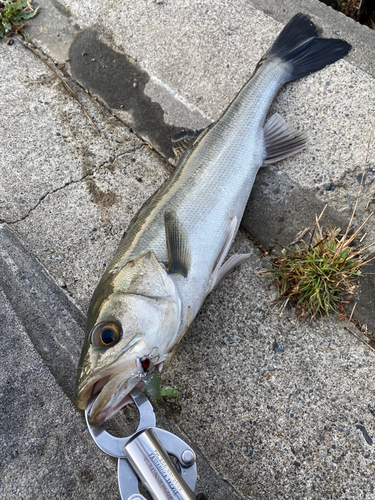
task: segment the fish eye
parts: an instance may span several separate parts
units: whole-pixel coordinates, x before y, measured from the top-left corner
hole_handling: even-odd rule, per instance
[[[120,327],[117,323],[111,322],[106,323],[102,323],[96,326],[93,330],[91,336],[91,343],[97,347],[107,347],[111,346],[116,343],[119,337],[120,333]]]

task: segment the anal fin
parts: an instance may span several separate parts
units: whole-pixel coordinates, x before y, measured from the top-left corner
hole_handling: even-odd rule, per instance
[[[173,211],[166,211],[164,215],[166,238],[168,254],[168,267],[169,273],[174,273],[181,274],[186,278],[190,267],[190,251],[189,244],[186,232],[177,217],[176,213]]]
[[[295,130],[289,126],[286,122],[279,114],[275,113],[268,121],[264,127],[264,140],[265,156],[263,164],[267,165],[284,159],[300,151],[305,148],[307,141],[307,137],[305,134]]]

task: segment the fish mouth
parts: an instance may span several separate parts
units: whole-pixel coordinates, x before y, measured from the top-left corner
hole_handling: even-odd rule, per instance
[[[110,378],[106,377],[98,382],[93,386],[92,395],[95,399],[88,413],[88,420],[91,426],[101,426],[108,420],[112,418],[128,403],[133,402],[129,394],[134,387],[141,384],[143,385],[139,377],[129,376],[122,374],[117,374]]]
[[[141,357],[149,352],[148,346],[144,342],[140,341],[132,345],[131,353],[127,348],[126,352],[123,351],[113,362],[106,366],[97,369],[78,386],[75,403],[78,408],[86,410],[90,400],[95,397],[95,400],[92,405],[88,414],[88,418],[90,425],[95,426],[103,425],[106,421],[113,417],[128,403],[132,401],[129,395],[130,391],[138,385],[143,386],[142,380],[144,373],[139,361]]]
[[[103,425],[106,421],[113,417],[127,404],[133,402],[129,394],[134,387],[138,386],[143,389],[142,374],[138,369],[132,373],[124,372],[108,374],[108,369],[91,378],[78,393],[75,403],[78,408],[85,410],[92,398],[95,398],[88,415],[89,425],[96,426]]]

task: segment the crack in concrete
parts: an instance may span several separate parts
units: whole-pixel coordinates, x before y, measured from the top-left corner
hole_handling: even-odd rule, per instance
[[[104,162],[97,167],[94,167],[91,172],[88,172],[78,179],[73,179],[67,182],[51,191],[49,191],[42,195],[34,206],[28,210],[26,214],[18,219],[10,221],[5,219],[0,219],[0,223],[4,223],[9,225],[13,225],[18,223],[27,219],[32,212],[49,196],[54,194],[60,191],[73,184],[79,183],[83,181],[88,178],[93,177],[96,172],[97,172],[106,165],[113,164],[116,160],[134,152],[148,145],[146,144],[141,144],[110,159]]]

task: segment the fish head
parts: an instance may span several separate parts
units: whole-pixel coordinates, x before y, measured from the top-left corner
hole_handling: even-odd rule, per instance
[[[159,365],[168,358],[178,340],[181,311],[180,301],[174,284],[163,266],[157,261],[153,252],[149,252],[137,259],[122,266],[114,267],[110,274],[98,286],[90,306],[84,344],[78,369],[76,407],[85,410],[92,396],[97,396],[88,414],[90,425],[101,425],[119,412],[126,402],[129,392],[140,382],[152,372],[155,366]]]

